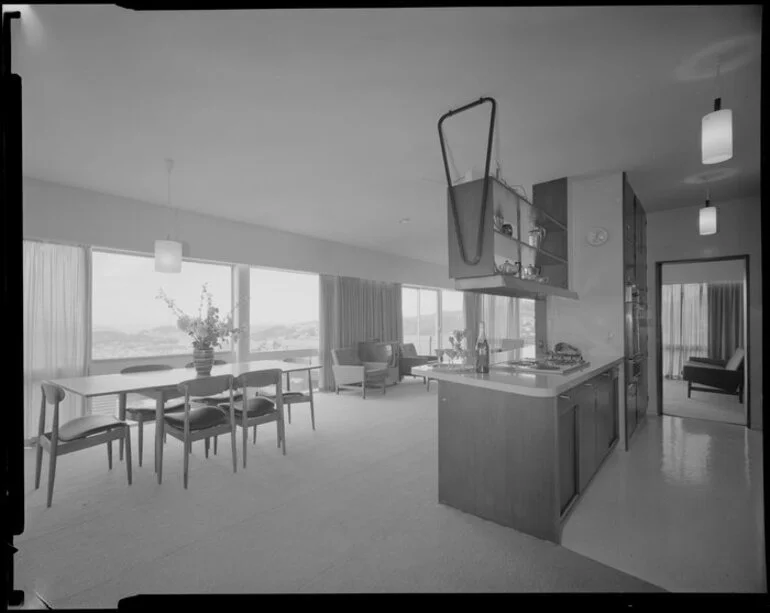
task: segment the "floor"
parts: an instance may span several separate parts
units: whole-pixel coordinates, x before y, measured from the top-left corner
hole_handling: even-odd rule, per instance
[[[603,465],[565,526],[562,546],[674,592],[766,592],[764,546],[762,433],[734,425],[690,418],[648,416],[632,439],[629,452],[616,449]]]
[[[745,404],[740,403],[737,396],[697,391],[691,391],[691,398],[687,399],[687,382],[679,380],[663,379],[663,414],[681,417],[688,417],[742,425],[746,425]]]
[[[27,518],[25,534],[16,540],[16,582],[29,593],[36,592],[54,607],[114,608],[119,599],[136,593],[523,592],[630,592],[698,590],[758,591],[761,535],[761,441],[735,426],[665,417],[657,431],[652,420],[639,433],[630,452],[614,451],[567,523],[563,548],[451,509],[436,502],[436,384],[427,393],[421,381],[408,379],[383,395],[319,394],[316,403],[316,431],[311,430],[307,405],[297,405],[287,429],[287,456],[277,451],[274,425],[261,427],[256,446],[249,445],[247,469],[233,474],[228,442],[220,439],[219,454],[205,459],[201,442],[192,449],[189,490],[182,489],[181,444],[170,438],[164,449],[164,483],[158,485],[153,473],[152,450],[147,449],[142,469],[134,463],[134,484],[128,488],[122,463],[108,472],[105,449],[90,449],[60,459],[53,507],[45,508],[45,487],[33,491],[34,451],[27,452]]]

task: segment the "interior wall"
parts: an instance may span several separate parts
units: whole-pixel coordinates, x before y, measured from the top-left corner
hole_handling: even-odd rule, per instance
[[[607,174],[568,178],[568,207],[571,249],[570,254],[570,289],[577,292],[579,299],[575,300],[552,296],[547,297],[547,341],[550,347],[561,340],[574,345],[589,357],[601,355],[624,356],[623,236],[622,173]],[[608,229],[608,241],[600,246],[591,246],[585,238],[590,229],[597,226]]]
[[[147,253],[153,253],[155,239],[163,238],[173,222],[184,245],[184,257],[326,274],[341,275],[373,280],[454,289],[447,267],[406,257],[389,254],[192,212],[179,211],[176,223],[172,209],[136,200],[31,178],[24,177],[23,237]]]
[[[662,284],[682,284],[724,282],[742,282],[744,278],[744,264],[742,260],[722,260],[707,262],[696,262],[680,264],[665,264],[662,269]]]
[[[658,325],[656,307],[658,298],[655,275],[656,263],[666,261],[745,255],[749,255],[748,320],[750,342],[748,346],[749,410],[751,429],[763,429],[762,398],[763,391],[762,370],[763,351],[762,334],[762,290],[760,197],[718,203],[718,233],[704,237],[698,234],[698,206],[648,213],[648,297],[650,324],[649,349],[650,371],[649,383],[650,411],[657,412],[658,385],[657,342],[656,330]]]

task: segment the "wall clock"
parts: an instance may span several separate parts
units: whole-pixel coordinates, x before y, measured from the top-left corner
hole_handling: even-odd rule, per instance
[[[608,239],[608,232],[605,228],[599,227],[593,227],[587,234],[587,239],[588,243],[594,246],[598,246],[604,244]]]

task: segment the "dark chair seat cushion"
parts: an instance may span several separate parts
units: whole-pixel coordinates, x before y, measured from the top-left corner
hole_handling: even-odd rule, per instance
[[[255,417],[265,415],[276,411],[275,403],[270,398],[263,396],[258,396],[247,401],[247,417]],[[243,411],[243,406],[242,402],[237,402],[233,407],[236,417],[242,417]],[[229,403],[225,403],[218,405],[222,410],[229,411]]]
[[[141,415],[144,420],[155,418],[155,400],[151,398],[134,403],[126,407],[126,414],[130,416],[136,416]],[[164,412],[176,412],[184,410],[184,399],[175,398],[168,401],[164,404]],[[208,406],[209,403],[198,401],[191,401],[191,407],[197,407]]]
[[[230,397],[228,391],[216,395],[204,397],[203,400],[214,404],[218,404],[224,402],[229,402]],[[234,390],[233,395],[234,400],[238,400],[242,398],[242,393],[238,392]]]
[[[284,402],[291,402],[292,399],[300,399],[306,396],[303,392],[295,391],[284,391],[282,395]],[[273,394],[268,394],[264,396],[270,399],[274,400],[276,396]]]
[[[123,428],[127,427],[126,423],[110,416],[98,415],[93,415],[73,419],[60,427],[58,438],[62,441],[70,441],[118,428]]]
[[[209,406],[201,406],[190,410],[190,430],[200,430],[228,423],[229,417],[223,410],[217,407]],[[184,429],[184,411],[166,415],[165,418],[166,423],[178,429]]]

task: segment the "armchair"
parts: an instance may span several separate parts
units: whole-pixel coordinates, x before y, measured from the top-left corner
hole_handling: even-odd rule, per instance
[[[388,376],[388,362],[364,362],[360,359],[356,348],[343,348],[331,350],[333,366],[332,367],[335,381],[336,393],[339,394],[339,389],[362,389],[362,398],[366,398],[366,387],[380,386],[385,395],[386,380]]]
[[[399,372],[399,343],[395,342],[382,342],[376,341],[358,342],[358,357],[364,363],[373,363],[380,364],[385,363],[387,370],[386,385],[394,385],[398,383],[400,379]]]
[[[743,403],[744,371],[744,365],[745,349],[738,347],[729,361],[697,357],[690,357],[683,367],[683,378],[688,384],[688,398],[691,398],[691,390],[733,395],[737,395],[740,403]],[[707,387],[694,387],[693,383],[709,386]]]
[[[399,368],[400,379],[406,376],[412,376],[417,377],[421,375],[413,375],[411,369],[414,367],[437,361],[438,357],[426,355],[418,355],[417,351],[413,343],[403,343],[400,345]],[[423,380],[427,385],[427,377],[422,376]]]

